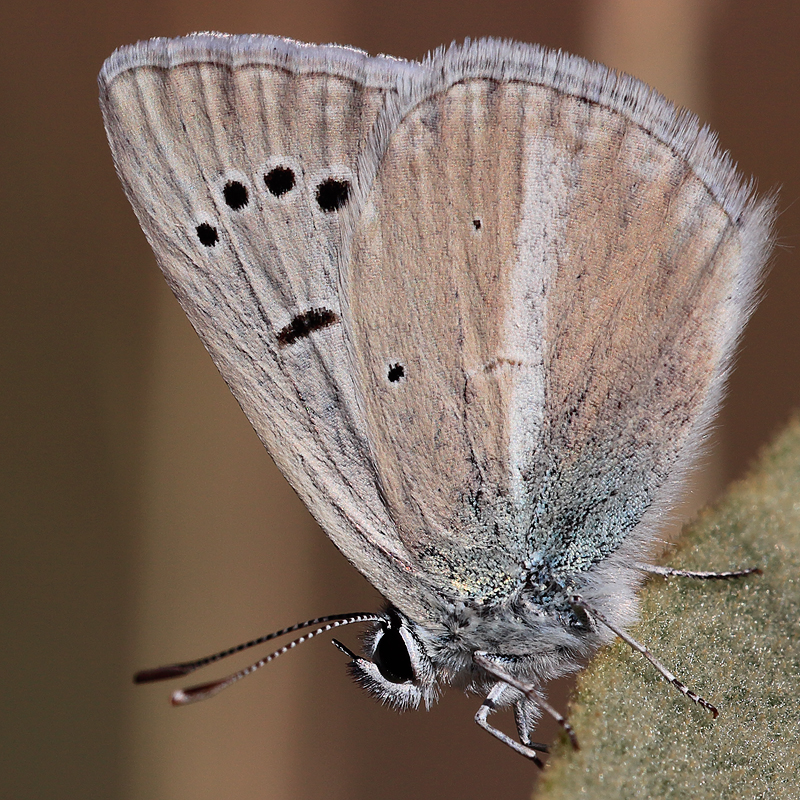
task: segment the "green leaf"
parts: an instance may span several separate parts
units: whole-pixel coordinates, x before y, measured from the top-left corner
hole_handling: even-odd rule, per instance
[[[706,510],[685,532],[668,566],[698,570],[725,570],[758,565],[765,573],[731,581],[704,581],[685,578],[652,578],[643,590],[641,622],[629,633],[649,647],[664,665],[721,711],[717,720],[665,682],[647,662],[619,640],[600,654],[580,677],[570,716],[583,748],[575,753],[561,740],[539,785],[539,800],[626,798],[756,799],[800,798],[800,427],[798,418],[765,452],[748,477],[734,485],[717,505]]]

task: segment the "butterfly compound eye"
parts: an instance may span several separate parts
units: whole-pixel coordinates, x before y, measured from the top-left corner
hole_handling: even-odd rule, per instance
[[[383,678],[392,683],[402,683],[413,681],[415,677],[409,653],[406,644],[398,630],[390,628],[378,640],[373,656],[373,660]]]
[[[415,629],[416,624],[392,607],[388,607],[383,619],[364,637],[365,657],[356,656],[343,648],[352,658],[347,670],[358,684],[381,702],[400,710],[416,708],[422,703],[429,707],[437,696],[436,670]]]

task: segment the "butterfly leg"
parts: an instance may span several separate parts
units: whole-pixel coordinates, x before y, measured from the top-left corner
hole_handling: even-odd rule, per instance
[[[513,706],[514,716],[520,742],[540,752],[549,752],[549,747],[543,744],[537,743],[531,741],[531,735],[536,723],[541,715],[541,710],[537,703],[524,696],[516,701]]]
[[[716,707],[694,692],[658,661],[648,648],[611,623],[604,615],[589,605],[579,595],[574,595],[571,599],[572,604],[582,609],[607,627],[652,664],[665,680],[675,686],[680,692],[711,713],[714,719],[718,718],[719,713]]]
[[[727,580],[747,576],[753,574],[762,574],[762,570],[757,567],[725,572],[693,571],[684,570],[652,565],[638,564],[637,567],[643,571],[667,577],[687,577],[697,579],[720,579]]]
[[[476,651],[473,655],[474,662],[495,677],[501,683],[497,683],[483,705],[492,700],[492,705],[483,715],[483,722],[479,721],[476,714],[476,722],[504,741],[508,738],[488,726],[486,719],[490,710],[492,710],[503,689],[508,686],[518,690],[524,696],[520,703],[532,703],[552,717],[562,728],[567,734],[574,749],[580,749],[575,733],[568,721],[551,705],[547,701],[534,685],[522,681],[502,667],[498,660],[486,652]],[[530,714],[525,712],[524,705],[515,711],[520,737],[526,746],[530,744],[531,749],[538,746],[529,743],[529,726],[526,720],[525,725],[520,725],[520,714],[530,719]],[[519,746],[512,746],[520,753]],[[477,712],[480,716],[483,707]]]
[[[492,688],[475,715],[475,720],[478,725],[517,752],[533,761],[542,769],[544,765],[535,749],[539,749],[546,752],[546,746],[530,743],[522,743],[516,741],[503,732],[489,724],[487,719],[489,714],[496,710],[498,702],[508,687],[503,681],[498,681]]]

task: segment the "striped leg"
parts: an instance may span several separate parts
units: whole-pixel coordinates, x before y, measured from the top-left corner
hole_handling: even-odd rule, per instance
[[[496,657],[484,652],[476,651],[473,655],[474,662],[500,681],[495,685],[476,716],[477,723],[509,745],[508,737],[487,724],[486,719],[506,685],[520,691],[528,701],[533,702],[554,719],[566,732],[574,749],[579,750],[577,738],[572,728],[564,716],[548,703],[534,685],[523,682],[503,668]],[[514,742],[511,746],[519,752],[528,755],[522,748],[538,749],[546,753],[547,747],[529,743],[521,744]],[[530,737],[526,726],[518,727],[520,738],[524,741]]]
[[[643,571],[667,577],[687,577],[697,579],[733,579],[742,577],[753,574],[762,574],[762,570],[758,567],[725,572],[697,571],[691,571],[671,568],[653,565],[639,564],[636,566]]]
[[[475,715],[475,720],[478,725],[517,752],[533,761],[539,767],[543,769],[544,765],[536,752],[537,748],[543,752],[548,751],[546,746],[532,743],[524,744],[516,741],[506,734],[488,723],[488,715],[496,710],[496,704],[507,687],[504,682],[498,681],[493,687]]]
[[[710,712],[716,720],[719,714],[716,707],[692,691],[654,657],[648,648],[612,624],[605,616],[589,605],[579,595],[575,595],[571,598],[571,602],[607,627],[648,660],[662,676],[665,680],[673,685],[683,694]]]

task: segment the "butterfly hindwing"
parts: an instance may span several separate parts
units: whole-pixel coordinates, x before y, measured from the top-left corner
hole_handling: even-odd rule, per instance
[[[478,602],[500,600],[527,581],[563,580],[612,563],[612,553],[642,554],[657,522],[716,408],[733,347],[749,312],[769,243],[770,202],[756,204],[709,134],[642,83],[576,58],[526,46],[479,42],[432,56],[430,74],[383,112],[374,149],[380,154],[349,243],[348,282],[356,360],[375,461],[399,537],[440,593]],[[402,380],[391,380],[397,364],[403,367]]]

